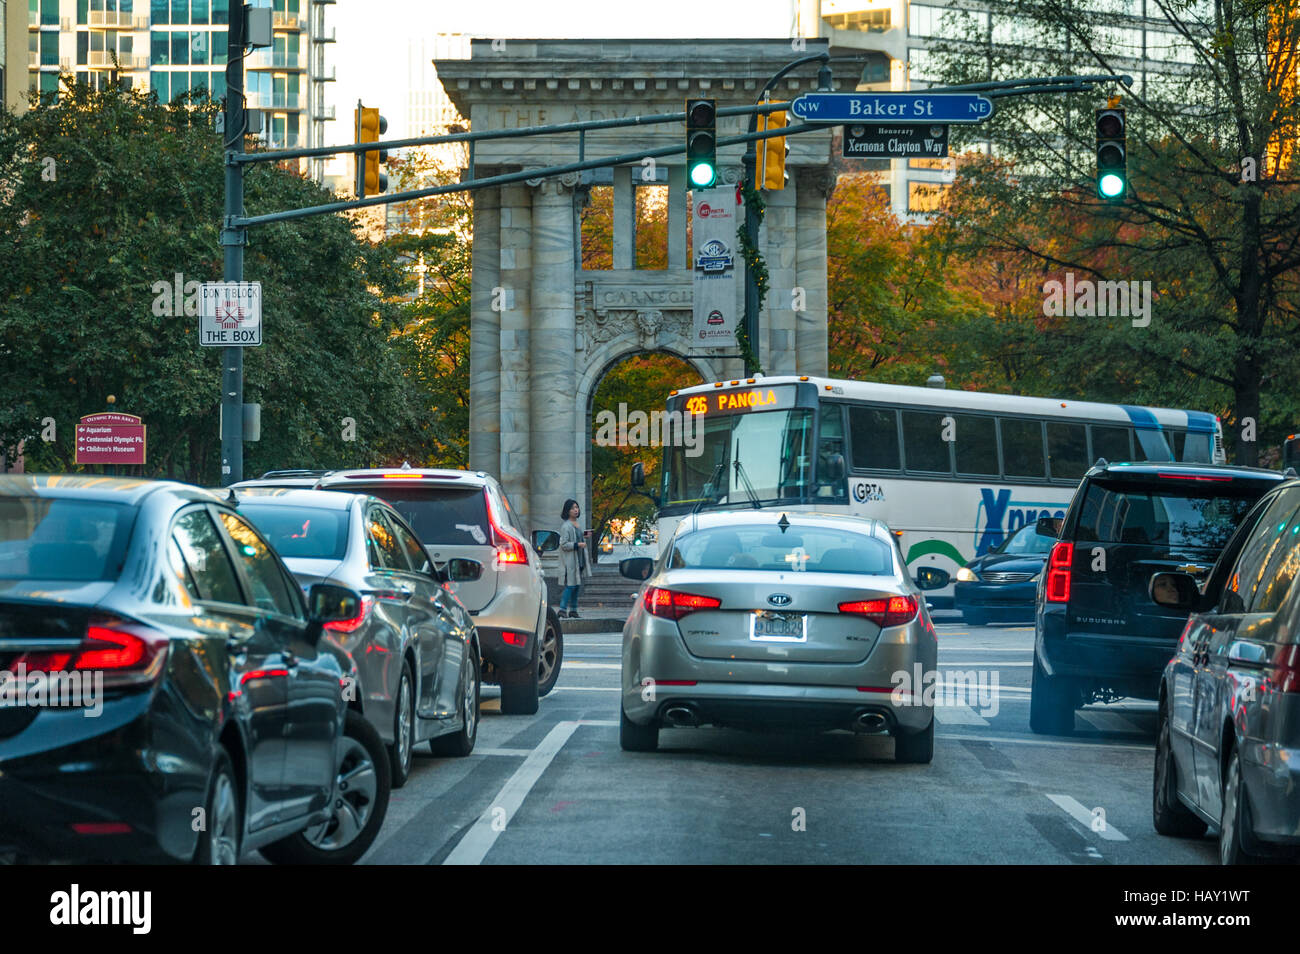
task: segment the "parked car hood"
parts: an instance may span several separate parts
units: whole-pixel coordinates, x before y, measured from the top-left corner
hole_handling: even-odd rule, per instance
[[[987,554],[971,562],[968,566],[975,572],[990,571],[995,570],[999,572],[1037,572],[1041,570],[1047,559],[1047,554]]]

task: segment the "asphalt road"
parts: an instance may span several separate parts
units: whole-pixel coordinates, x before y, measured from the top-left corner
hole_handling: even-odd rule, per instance
[[[1152,703],[1127,702],[1081,709],[1073,737],[1036,737],[1028,728],[1032,629],[1026,626],[978,627],[941,623],[939,659],[946,690],[940,690],[934,761],[925,767],[893,764],[891,738],[844,735],[767,735],[711,728],[663,730],[657,754],[624,753],[618,744],[620,634],[567,635],[561,680],[534,717],[502,716],[496,690],[485,686],[482,722],[475,753],[464,759],[433,758],[420,746],[411,780],[392,797],[384,829],[363,862],[385,864],[658,863],[1213,864],[1217,857],[1212,837],[1189,841],[1161,837],[1152,830],[1150,811],[1155,713]]]

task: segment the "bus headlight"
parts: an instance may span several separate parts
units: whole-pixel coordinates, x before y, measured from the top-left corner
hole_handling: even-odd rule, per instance
[[[957,572],[956,577],[957,581],[964,582],[976,582],[980,579],[972,570],[967,567],[962,567]]]

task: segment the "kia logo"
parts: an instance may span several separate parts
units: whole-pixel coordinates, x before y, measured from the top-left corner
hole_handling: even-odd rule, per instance
[[[792,597],[786,594],[780,593],[776,593],[770,595],[767,599],[770,604],[776,606],[786,606],[790,605],[792,601]]]

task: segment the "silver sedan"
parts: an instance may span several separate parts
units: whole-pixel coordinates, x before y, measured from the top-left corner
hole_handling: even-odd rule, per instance
[[[894,735],[896,761],[929,763],[933,752],[933,695],[924,691],[936,679],[937,637],[921,593],[909,576],[888,527],[877,521],[843,516],[749,511],[701,514],[683,520],[657,560],[633,558],[620,562],[622,575],[645,582],[622,633],[621,746],[629,751],[654,751],[661,727],[716,725],[764,729],[846,730]]]

